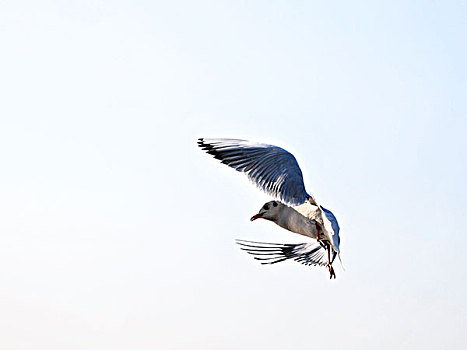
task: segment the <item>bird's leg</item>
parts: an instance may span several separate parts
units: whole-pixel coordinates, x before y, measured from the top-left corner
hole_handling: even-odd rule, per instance
[[[327,247],[328,255],[328,267],[330,274],[330,279],[334,278],[332,277],[336,278],[335,272],[332,266],[331,261],[330,254],[331,256],[331,247],[328,243]]]
[[[319,225],[316,225],[317,237],[317,241],[323,248],[327,250],[328,254],[328,262],[327,266],[329,270],[330,275],[330,279],[334,278],[332,277],[336,278],[335,272],[332,266],[331,261],[331,246],[328,242],[324,241],[319,237],[321,230]]]
[[[326,249],[326,246],[320,238],[321,229],[320,229],[319,225],[316,225],[317,238],[316,238],[318,243],[324,248]]]

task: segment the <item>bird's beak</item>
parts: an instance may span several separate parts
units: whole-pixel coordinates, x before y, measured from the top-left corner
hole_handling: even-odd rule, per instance
[[[255,215],[251,217],[250,221],[253,221],[257,219],[263,217],[259,214],[255,214]]]

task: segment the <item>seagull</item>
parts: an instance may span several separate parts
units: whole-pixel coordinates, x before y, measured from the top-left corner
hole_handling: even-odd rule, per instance
[[[332,265],[337,255],[340,261],[340,240],[339,233],[340,229],[336,218],[331,211],[318,204],[315,198],[305,190],[302,172],[294,156],[284,149],[277,146],[238,139],[216,138],[198,138],[198,146],[216,159],[240,172],[244,172],[254,184],[275,199],[264,204],[256,215],[251,217],[251,221],[262,219],[270,221],[289,231],[312,238],[312,242],[297,244],[283,244],[236,240],[241,249],[252,255],[263,264],[272,264],[290,259],[309,265],[326,266],[329,271],[331,279],[336,276]]]

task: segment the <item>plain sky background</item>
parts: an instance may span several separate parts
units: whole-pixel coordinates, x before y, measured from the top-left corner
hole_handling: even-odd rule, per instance
[[[465,1],[337,1],[32,1],[2,0],[0,6],[0,346],[1,350],[145,349],[461,349],[467,343],[467,250],[465,222],[467,211],[467,107],[467,5]],[[234,238],[274,242],[304,242],[302,238],[263,220],[248,221],[269,198],[251,185],[245,177],[202,153],[196,146],[197,137],[235,137],[276,144],[294,153],[303,171],[307,189],[337,216],[341,227],[341,249],[346,272],[336,265],[337,280],[329,281],[326,268],[308,267],[292,262],[263,266],[235,246]]]

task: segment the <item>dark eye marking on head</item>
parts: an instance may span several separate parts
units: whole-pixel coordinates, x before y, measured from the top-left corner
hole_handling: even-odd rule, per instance
[[[264,210],[268,210],[269,209],[269,205],[267,204],[266,203],[263,207]]]
[[[277,202],[274,201],[273,204],[274,207],[277,207],[278,203],[277,205]]]

